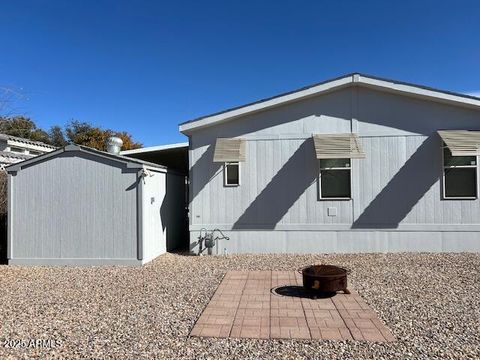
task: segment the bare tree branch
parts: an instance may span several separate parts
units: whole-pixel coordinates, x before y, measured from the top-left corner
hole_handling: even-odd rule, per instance
[[[17,89],[10,87],[0,86],[0,116],[5,117],[13,116],[14,114],[18,114],[20,108],[16,107],[19,101],[23,100],[27,100],[27,98],[24,94],[22,89]]]

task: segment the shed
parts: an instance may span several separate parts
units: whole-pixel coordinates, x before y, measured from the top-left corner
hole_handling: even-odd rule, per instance
[[[8,236],[8,263],[22,265],[138,265],[145,264],[161,254],[181,246],[185,215],[185,176],[166,167],[77,145],[69,145],[55,151],[8,167],[9,179],[8,197],[9,201]]]

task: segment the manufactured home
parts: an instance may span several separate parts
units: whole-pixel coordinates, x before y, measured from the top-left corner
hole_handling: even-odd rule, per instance
[[[220,229],[228,239],[217,240],[215,253],[286,253],[381,252],[406,251],[480,251],[479,157],[480,153],[480,99],[460,94],[355,73],[284,94],[180,124],[180,131],[189,137],[189,227],[191,252],[200,252],[202,245],[201,231]]]
[[[185,189],[185,176],[164,166],[76,145],[70,145],[8,167],[9,180],[8,239],[8,263],[16,265],[141,265],[168,251],[181,247],[184,239],[185,213],[184,199]]]
[[[38,141],[34,141],[5,134],[0,134],[0,169],[4,169],[6,166],[23,161],[48,152],[54,151],[56,147]]]

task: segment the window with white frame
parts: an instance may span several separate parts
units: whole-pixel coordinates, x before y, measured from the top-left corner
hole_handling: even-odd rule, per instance
[[[224,167],[224,186],[239,186],[240,184],[240,163],[238,162],[225,162]]]
[[[477,173],[478,171],[477,166],[478,162],[476,156],[452,156],[450,149],[444,144],[443,151],[443,195],[445,199],[473,199],[477,198]]]
[[[351,160],[347,158],[345,159],[320,159],[319,194],[320,199],[351,199]]]

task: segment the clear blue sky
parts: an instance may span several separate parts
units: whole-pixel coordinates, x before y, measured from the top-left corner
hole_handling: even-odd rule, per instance
[[[224,1],[143,1],[97,0],[27,1],[1,1],[0,16],[1,55],[0,60],[0,85],[22,88],[29,100],[22,101],[20,108],[42,127],[66,123],[72,118],[119,130],[127,130],[147,146],[185,140],[177,130],[180,122],[351,72],[359,72],[461,92],[480,93],[480,1],[474,1],[364,1]]]

